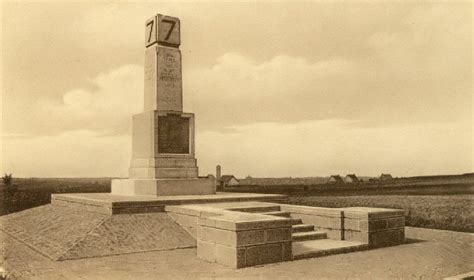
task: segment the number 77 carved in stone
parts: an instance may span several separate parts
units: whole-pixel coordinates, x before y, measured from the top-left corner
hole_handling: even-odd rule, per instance
[[[171,26],[165,38],[165,40],[168,40],[171,35],[176,23],[176,22],[171,20],[163,19],[162,21],[163,23],[167,23],[171,24]]]
[[[162,43],[163,45],[176,47],[180,45],[180,22],[178,18],[166,16],[158,14],[146,22],[145,35],[145,46],[149,47],[157,43],[159,44]]]

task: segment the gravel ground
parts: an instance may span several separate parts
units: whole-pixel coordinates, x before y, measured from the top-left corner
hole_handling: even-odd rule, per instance
[[[37,253],[27,246],[4,234],[0,235],[1,253],[0,265],[8,272],[8,279],[196,279],[227,279],[231,278],[260,279],[304,279],[327,278],[416,278],[437,279],[474,271],[474,252],[473,248],[474,234],[406,227],[407,244],[398,246],[367,251],[267,265],[236,270],[201,260],[196,257],[196,249],[181,249],[169,251],[160,251],[64,261],[53,261]]]

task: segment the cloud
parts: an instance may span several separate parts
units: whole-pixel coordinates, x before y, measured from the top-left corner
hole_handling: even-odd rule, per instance
[[[383,127],[371,127],[367,128],[355,127],[349,121],[343,120],[303,121],[297,124],[259,123],[234,127],[231,133],[209,131],[197,133],[197,156],[202,174],[213,173],[217,164],[222,165],[224,174],[234,174],[240,177],[250,175],[259,177],[272,176],[280,177],[287,176],[325,176],[336,173],[343,174],[352,173],[377,176],[381,173],[391,173],[397,176],[411,176],[425,174],[447,174],[469,172],[473,170],[472,130],[470,122],[452,123],[436,123]]]
[[[471,119],[472,87],[472,30],[470,13],[462,12],[463,5],[428,5],[407,9],[407,14],[388,26],[382,26],[362,40],[354,41],[356,52],[352,53],[343,52],[338,56],[316,58],[284,55],[276,55],[267,60],[253,59],[240,53],[227,53],[217,58],[214,65],[203,66],[187,71],[184,76],[184,99],[187,107],[196,112],[198,124],[205,129],[220,129],[227,126],[248,124],[259,122],[295,123],[308,120],[341,119],[354,120],[353,125],[370,126],[389,126],[401,124],[462,121]]]
[[[28,176],[37,177],[91,177],[114,176],[127,177],[131,154],[131,138],[127,135],[104,136],[97,133],[86,130],[77,130],[54,135],[32,137],[6,137],[2,139],[3,153],[1,169],[2,173],[4,172],[13,173],[15,177],[24,177]]]
[[[345,82],[351,81],[356,66],[350,61],[339,57],[310,63],[306,58],[281,55],[274,57],[270,60],[259,63],[238,53],[228,53],[218,58],[217,63],[210,67],[202,67],[187,71],[184,76],[184,97],[186,108],[195,112],[200,123],[208,128],[224,127],[230,125],[239,125],[258,122],[296,122],[304,120],[330,118],[335,107],[339,106],[344,93],[351,91],[351,82],[342,86]]]
[[[256,123],[247,125],[233,126],[231,132],[207,131],[198,130],[196,136],[196,155],[201,175],[215,172],[215,165],[222,164],[223,172],[242,177],[247,175],[258,176],[324,176],[336,173],[355,173],[359,175],[377,175],[388,172],[396,176],[407,176],[427,174],[447,174],[469,172],[473,170],[472,130],[470,122],[456,123],[431,123],[431,124],[365,128],[355,127],[349,121],[343,120],[303,121],[296,124],[266,123]],[[106,136],[86,130],[77,130],[54,135],[31,138],[27,137],[10,137],[2,139],[4,152],[1,172],[11,172],[16,176],[61,177],[76,177],[127,176],[131,155],[131,137],[127,135],[112,135]]]
[[[82,88],[71,89],[63,94],[61,102],[57,102],[46,99],[39,99],[31,114],[35,116],[35,123],[30,127],[30,131],[37,135],[57,134],[63,132],[78,130],[89,130],[101,134],[126,134],[130,133],[131,123],[131,116],[142,111],[143,105],[143,68],[135,65],[125,65],[116,69],[102,73],[95,77],[88,80],[86,85]]]

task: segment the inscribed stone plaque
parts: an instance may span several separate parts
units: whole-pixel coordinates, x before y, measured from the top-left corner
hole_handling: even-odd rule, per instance
[[[179,49],[164,47],[155,45],[155,46],[147,48],[145,54],[145,68],[144,66],[145,78],[144,90],[145,98],[145,111],[150,110],[161,110],[182,112],[182,85],[181,62],[181,54]]]
[[[167,116],[158,116],[158,153],[166,153],[185,154],[189,154],[189,118],[185,118],[178,115],[168,114]]]
[[[181,54],[179,50],[170,48],[158,47],[157,54],[157,95],[158,99],[157,110],[167,110],[182,111],[182,86],[181,63]]]

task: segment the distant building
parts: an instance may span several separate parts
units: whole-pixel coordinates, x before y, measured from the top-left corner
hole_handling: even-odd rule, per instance
[[[238,180],[235,176],[231,175],[222,175],[218,183],[222,189],[228,186],[235,186],[239,185],[239,181]]]
[[[356,183],[360,182],[360,181],[355,174],[349,174],[344,178],[344,182],[347,183]]]
[[[344,183],[344,181],[340,175],[331,175],[327,182],[330,183],[335,184]]]
[[[382,173],[380,177],[381,182],[382,181],[386,181],[393,180],[393,178],[391,174],[384,174]]]

